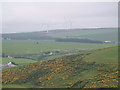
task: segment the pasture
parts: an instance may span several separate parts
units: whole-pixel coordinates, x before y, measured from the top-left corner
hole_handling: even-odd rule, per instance
[[[2,58],[2,64],[8,64],[10,62],[14,62],[19,65],[31,63],[35,63],[36,61],[28,59],[20,58]]]
[[[89,44],[83,43],[67,42],[56,42],[52,40],[3,40],[2,47],[2,53],[8,54],[8,55],[29,54],[33,54],[40,53],[44,51],[48,51],[63,50],[69,49],[73,50],[71,49],[75,50],[73,49],[85,50],[89,50],[103,48],[108,47],[115,46],[115,44],[93,44],[87,43]],[[36,44],[37,41],[40,44]]]

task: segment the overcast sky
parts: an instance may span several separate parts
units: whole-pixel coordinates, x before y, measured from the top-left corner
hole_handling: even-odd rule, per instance
[[[30,2],[18,3],[11,2],[9,3],[2,3],[2,5],[0,8],[2,11],[0,14],[1,17],[2,15],[2,27],[3,33],[22,32],[40,31],[45,30],[60,29],[65,28],[69,29],[70,28],[79,28],[98,27],[117,27],[118,13],[118,8],[117,4],[119,3],[111,2],[89,2],[81,3],[83,2],[78,2],[72,3],[74,2],[61,2],[57,3],[53,2],[48,3],[50,2],[28,3]]]

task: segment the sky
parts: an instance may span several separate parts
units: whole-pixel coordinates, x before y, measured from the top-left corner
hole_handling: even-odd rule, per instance
[[[100,27],[117,27],[118,19],[118,3],[116,2],[17,2],[8,2],[4,3],[0,3],[0,19],[1,17],[0,23],[3,23],[1,24],[0,25],[0,29],[2,29],[2,33],[9,33],[24,32],[41,31],[45,30],[62,29],[68,29],[81,28]]]

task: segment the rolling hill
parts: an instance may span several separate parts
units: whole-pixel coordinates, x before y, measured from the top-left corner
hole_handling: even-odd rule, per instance
[[[68,29],[63,29],[49,30],[49,32],[43,31],[32,32],[20,33],[2,34],[2,38],[9,40],[55,40],[57,38],[67,38],[65,37],[69,38],[67,37],[72,38],[81,38],[95,40],[106,41],[104,40],[118,41],[118,29],[116,28],[101,28],[93,29],[95,28],[91,28],[87,29],[72,29],[66,30]]]
[[[3,69],[3,79],[2,81],[4,89],[5,87],[9,87],[11,85],[21,85],[21,87],[32,88],[36,88],[34,87],[41,88],[118,88],[118,69],[117,56],[118,58],[117,51],[117,47],[109,47],[109,48],[94,50],[92,51],[79,53],[70,55],[66,55],[58,58],[52,59],[45,61],[33,63],[19,67],[14,67],[7,69]],[[114,57],[110,59],[109,57]],[[99,58],[102,57],[101,59]],[[104,57],[103,55],[104,53]]]

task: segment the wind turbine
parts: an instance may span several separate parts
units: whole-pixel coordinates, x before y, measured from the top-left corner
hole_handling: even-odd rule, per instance
[[[48,34],[48,22],[46,25],[46,31]]]
[[[48,32],[48,23],[44,23],[46,24],[43,24],[43,28],[47,34]]]
[[[64,17],[65,24],[67,29],[68,30],[72,29],[72,22],[70,18],[68,18]]]

